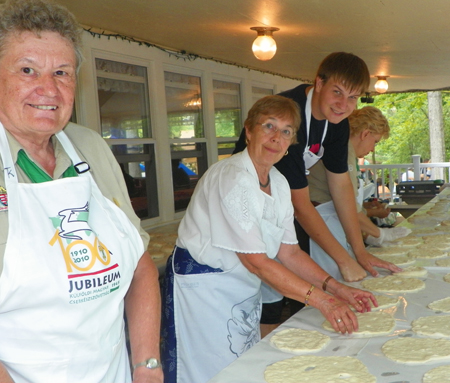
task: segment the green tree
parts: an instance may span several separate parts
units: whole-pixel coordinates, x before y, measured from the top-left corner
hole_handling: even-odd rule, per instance
[[[423,160],[430,158],[429,126],[428,115],[428,104],[426,92],[418,92],[414,93],[402,93],[378,95],[374,97],[374,103],[371,105],[380,109],[389,121],[390,128],[390,136],[387,140],[383,140],[376,146],[376,162],[387,164],[408,163],[412,162],[411,156],[415,154],[420,154]],[[446,154],[446,158],[450,157],[450,91],[443,91],[442,95],[443,101],[444,127]],[[359,103],[359,109],[367,104]]]

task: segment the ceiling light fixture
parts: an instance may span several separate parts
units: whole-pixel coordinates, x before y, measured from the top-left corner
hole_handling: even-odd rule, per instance
[[[276,52],[277,48],[276,43],[272,36],[274,32],[279,30],[279,28],[273,27],[252,27],[249,29],[257,31],[257,37],[254,41],[252,46],[252,50],[256,58],[262,61],[267,61],[273,58]]]
[[[390,76],[375,76],[379,79],[378,80],[375,84],[375,90],[379,93],[385,93],[388,89],[388,83],[386,79]]]

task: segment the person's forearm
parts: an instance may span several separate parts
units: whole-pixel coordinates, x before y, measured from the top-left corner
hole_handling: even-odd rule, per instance
[[[358,215],[359,222],[361,231],[364,233],[371,235],[377,239],[380,235],[380,229],[375,225],[372,222],[363,212],[359,212]]]
[[[329,182],[330,191],[333,199],[336,211],[347,238],[348,243],[351,245],[356,256],[360,252],[365,251],[365,246],[363,241],[358,218],[356,208],[356,201],[353,189],[347,173],[347,177],[342,179],[342,182],[334,184]]]
[[[313,240],[339,265],[341,265],[349,260],[350,256],[348,253],[336,239],[329,230],[323,219],[310,201],[308,201],[302,205],[300,210],[295,208],[295,215],[298,222],[309,236]]]
[[[131,285],[125,299],[125,307],[128,324],[131,350],[131,364],[135,365],[150,358],[160,359],[159,345],[161,303],[160,296],[160,290],[158,278],[158,271],[150,257],[149,253],[146,251],[141,258],[135,271]],[[157,382],[162,381],[162,369],[150,370],[142,367],[135,370],[135,374],[150,374],[153,376],[147,381],[153,381]]]
[[[14,383],[13,379],[11,377],[2,363],[0,361],[0,382],[5,383]]]
[[[283,296],[304,302],[306,295],[312,284],[321,286],[321,281],[325,280],[328,274],[319,267],[309,256],[304,253],[305,257],[288,257],[288,261],[286,257],[280,256],[283,252],[282,248],[286,246],[294,246],[281,244],[279,254],[279,258],[282,264],[274,260],[269,258],[264,254],[245,254],[237,253],[241,261],[250,272],[256,275],[263,281],[283,295]],[[297,250],[301,251],[299,246]]]

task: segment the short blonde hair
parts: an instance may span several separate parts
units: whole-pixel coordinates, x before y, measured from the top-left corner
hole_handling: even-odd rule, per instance
[[[291,119],[293,124],[292,128],[294,129],[294,136],[291,143],[297,142],[296,137],[297,132],[300,126],[301,120],[299,107],[297,103],[291,99],[280,95],[269,95],[258,100],[249,111],[244,124],[250,132],[253,130],[258,123],[261,117],[272,116],[283,119]]]
[[[380,134],[382,138],[388,138],[390,129],[388,121],[379,109],[371,106],[366,106],[362,108],[354,110],[348,118],[350,127],[350,135],[354,136],[365,130],[369,130],[371,132],[375,134]]]

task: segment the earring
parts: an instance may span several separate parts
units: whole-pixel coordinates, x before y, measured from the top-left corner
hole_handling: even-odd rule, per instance
[[[249,142],[247,138],[246,137],[245,142],[246,146],[248,146]]]
[[[284,155],[285,156],[289,155],[288,154],[288,149]]]

